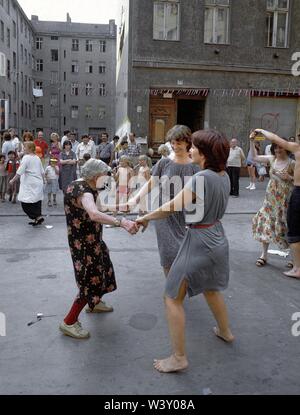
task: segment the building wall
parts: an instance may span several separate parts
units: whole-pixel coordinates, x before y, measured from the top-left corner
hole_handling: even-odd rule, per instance
[[[116,26],[114,20],[110,21],[108,25],[93,25],[72,23],[69,17],[67,22],[39,22],[37,17],[30,21],[16,0],[3,0],[3,8],[0,0],[0,19],[4,24],[5,36],[3,42],[0,35],[0,52],[4,53],[11,66],[10,79],[6,77],[0,77],[0,90],[1,98],[10,98],[10,109],[9,126],[17,129],[20,135],[25,129],[34,130],[39,128],[43,129],[47,138],[53,130],[61,134],[67,129],[76,129],[79,136],[85,133],[106,131],[112,136],[115,132],[116,66]],[[38,98],[33,96],[32,88],[37,82],[43,82],[43,98]],[[71,85],[72,81],[80,83],[80,96],[71,96]],[[71,74],[72,59],[79,60],[79,74]],[[80,52],[71,52],[73,38],[80,40]],[[59,62],[51,62],[51,49],[59,49]],[[71,106],[79,106],[79,119],[71,119]],[[87,39],[93,40],[94,52],[85,52],[85,43]],[[43,72],[37,72],[35,63],[39,59],[43,59],[44,67]],[[93,66],[93,73],[88,75],[85,71],[86,61],[91,61]],[[85,84],[89,82],[93,83],[92,95],[86,96]],[[99,83],[106,83],[106,96],[100,96],[99,89]],[[36,50],[36,37],[43,37],[43,46],[41,50]],[[51,71],[58,71],[58,83],[51,83]],[[100,40],[106,40],[106,53],[100,53]],[[43,105],[43,118],[37,118],[37,105]],[[106,71],[103,75],[99,73],[99,63],[105,62]],[[51,107],[51,95],[58,95],[58,104]],[[91,119],[86,116],[86,106],[91,106]],[[10,29],[10,47],[7,43],[7,29]],[[102,112],[99,118],[99,106],[105,108],[105,116]],[[16,57],[16,66],[13,65],[13,52]],[[14,38],[14,21],[16,25],[16,38]]]
[[[116,37],[108,38],[102,35],[84,34],[70,30],[72,34],[58,33],[44,33],[38,30],[35,36],[43,39],[43,45],[42,50],[36,50],[36,59],[44,59],[44,69],[42,73],[35,71],[35,80],[43,80],[43,98],[37,98],[37,104],[44,106],[44,118],[36,118],[34,125],[38,128],[44,127],[44,132],[48,135],[53,131],[62,132],[68,128],[78,132],[78,136],[97,130],[107,131],[112,136],[115,132],[115,104],[116,88],[115,84],[116,70]],[[58,62],[51,62],[51,49],[58,49],[59,57]],[[79,96],[71,95],[71,84],[79,84]],[[72,39],[79,39],[79,52],[72,51]],[[79,113],[78,118],[74,119],[71,116],[71,109],[74,106],[78,107]],[[51,104],[51,97],[54,93],[58,95],[58,105],[54,108]],[[106,96],[100,96],[99,83],[104,83],[106,88]],[[91,40],[93,45],[93,52],[86,52],[86,40]],[[58,72],[58,83],[51,83],[51,72]],[[72,62],[78,62],[79,68],[79,73],[72,73]],[[106,52],[100,52],[100,40],[106,41]],[[86,83],[93,85],[91,95],[86,94]],[[86,66],[89,61],[93,68],[93,73],[86,73]],[[99,73],[100,63],[105,63],[106,70],[104,74]],[[105,109],[105,115],[100,117],[100,107]],[[87,117],[87,107],[91,108]],[[58,40],[53,40],[53,36],[57,36]],[[115,33],[116,28],[113,23]]]
[[[24,12],[14,0],[3,0],[4,7],[0,4],[0,19],[4,24],[4,43],[0,37],[0,52],[5,54],[6,60],[10,61],[10,79],[7,77],[0,77],[0,88],[1,98],[9,99],[10,103],[9,126],[17,128],[20,133],[24,130],[32,128],[31,118],[33,111],[32,82],[32,53],[33,29]],[[8,46],[7,39],[7,29],[10,29],[10,46]],[[9,14],[7,5],[9,2]],[[23,104],[23,116],[21,109]],[[15,55],[15,65],[14,62],[14,53]]]
[[[254,98],[249,95],[251,90],[264,90],[268,91],[283,90],[294,91],[299,89],[299,79],[291,75],[292,54],[300,48],[300,33],[297,29],[300,22],[300,10],[298,1],[290,1],[289,48],[266,48],[266,2],[258,0],[231,1],[230,24],[230,45],[204,44],[204,0],[181,0],[180,41],[163,41],[153,40],[153,1],[143,0],[131,0],[131,28],[133,32],[130,39],[132,51],[129,61],[128,78],[133,85],[131,98],[128,102],[128,117],[137,135],[149,136],[149,94],[150,88],[206,88],[210,91],[206,101],[205,126],[222,130],[230,137],[238,137],[246,148],[248,144],[248,134],[251,127],[252,111]],[[300,130],[299,117],[298,122],[294,127],[282,129],[282,134],[294,134]],[[272,113],[274,107],[278,113],[278,105],[273,104],[276,98],[270,99],[265,108],[266,113]],[[142,107],[142,113],[136,111],[138,107]]]

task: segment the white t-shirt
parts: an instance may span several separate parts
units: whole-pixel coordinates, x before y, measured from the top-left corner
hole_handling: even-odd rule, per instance
[[[12,151],[16,151],[15,147],[12,140],[8,141],[4,141],[3,145],[2,146],[2,154],[4,154],[7,160],[8,153]]]
[[[54,167],[50,166],[48,166],[45,171],[45,176],[46,176],[48,180],[55,180],[58,178],[58,174],[57,176],[56,171]]]
[[[230,149],[230,153],[229,158],[227,163],[228,167],[239,167],[239,169],[242,165],[242,160],[245,160],[245,156],[243,151],[240,147],[236,146],[233,150],[233,148]]]
[[[15,148],[16,153],[17,152],[19,151],[20,141],[18,137],[15,137],[12,141],[13,144]]]
[[[21,176],[20,190],[18,198],[19,201],[25,203],[35,203],[43,200],[44,196],[43,188],[44,183],[43,180],[44,170],[41,161],[39,157],[35,155],[25,155],[22,160],[21,164],[17,172],[17,174]]]

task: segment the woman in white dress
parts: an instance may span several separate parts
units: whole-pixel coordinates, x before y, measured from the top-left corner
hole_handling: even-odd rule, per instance
[[[10,181],[10,185],[13,185],[15,181],[17,181],[20,176],[20,190],[18,199],[21,203],[23,210],[26,214],[33,222],[28,223],[33,226],[41,225],[44,221],[42,214],[42,203],[44,196],[43,188],[44,184],[44,170],[40,158],[35,153],[35,145],[31,142],[27,142],[24,144],[25,154],[15,177]]]

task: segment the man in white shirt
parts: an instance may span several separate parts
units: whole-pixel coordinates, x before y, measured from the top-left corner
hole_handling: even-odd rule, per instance
[[[90,140],[89,136],[85,134],[82,138],[82,142],[78,147],[76,153],[77,159],[79,162],[79,166],[82,166],[84,163],[84,156],[85,154],[89,154],[92,158],[96,158],[96,147],[94,142]]]
[[[15,151],[18,152],[20,151],[20,141],[17,135],[15,130],[13,128],[9,130],[9,132],[11,136],[11,141],[14,147],[15,147]]]
[[[69,130],[65,130],[67,131],[64,131],[64,135],[61,140],[61,146],[63,149],[64,142],[66,141],[70,141],[71,139],[71,132]]]
[[[242,165],[246,159],[245,155],[242,149],[238,145],[238,139],[232,139],[230,145],[231,149],[230,150],[230,155],[227,164],[227,171],[230,178],[231,184],[231,191],[230,195],[236,198],[240,197],[239,196],[239,186],[240,172]]]

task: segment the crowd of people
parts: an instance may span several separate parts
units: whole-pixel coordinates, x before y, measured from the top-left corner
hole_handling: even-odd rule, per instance
[[[165,304],[173,352],[167,359],[154,361],[155,369],[163,373],[177,372],[188,368],[188,361],[185,345],[185,315],[183,304],[185,298],[203,294],[217,322],[214,332],[217,337],[228,343],[235,341],[230,327],[227,309],[222,292],[228,287],[230,271],[229,266],[229,244],[221,221],[226,211],[230,196],[239,197],[239,181],[241,166],[247,165],[251,180],[249,190],[254,190],[258,166],[263,167],[270,177],[263,205],[252,221],[253,236],[262,246],[262,253],[255,264],[259,267],[268,265],[268,252],[270,244],[274,243],[282,249],[291,249],[293,258],[286,276],[300,280],[300,140],[287,140],[267,131],[259,129],[251,131],[249,139],[250,150],[247,159],[237,140],[229,142],[223,134],[213,130],[198,131],[193,134],[187,126],[177,125],[168,132],[166,139],[168,144],[159,147],[160,161],[153,167],[150,155],[144,155],[133,133],[126,140],[115,137],[112,143],[104,133],[98,147],[88,135],[83,136],[81,143],[77,142],[74,135],[67,131],[61,141],[56,134],[52,134],[49,148],[41,132],[35,141],[27,131],[23,143],[10,132],[4,134],[4,142],[0,156],[1,198],[5,201],[6,183],[3,179],[9,173],[10,196],[13,203],[18,190],[17,184],[20,180],[19,199],[25,212],[32,220],[31,225],[37,226],[43,223],[41,208],[44,192],[48,193],[48,206],[57,205],[56,194],[59,187],[66,193],[64,200],[70,250],[73,262],[78,294],[68,314],[59,327],[65,335],[78,339],[87,339],[91,334],[79,323],[79,315],[86,306],[89,313],[112,312],[112,308],[103,301],[104,294],[115,292],[117,285],[114,270],[102,232],[103,225],[122,228],[133,236],[141,229],[145,232],[150,222],[154,220],[161,263],[166,279]],[[113,174],[116,184],[117,194],[114,206],[99,206],[98,201],[99,192],[103,189],[109,173]],[[150,193],[158,188],[159,207],[148,211],[146,200]],[[138,220],[118,219],[116,212],[126,212],[137,208],[139,212]],[[270,142],[266,155],[261,155],[258,144],[262,137]],[[174,177],[179,178],[181,187],[164,188],[164,183],[169,184]],[[196,215],[186,215],[191,206],[195,207]],[[46,168],[47,155],[50,160]]]

